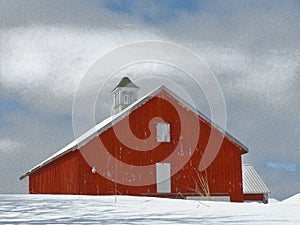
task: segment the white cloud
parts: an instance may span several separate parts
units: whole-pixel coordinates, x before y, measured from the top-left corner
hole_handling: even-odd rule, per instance
[[[133,29],[126,32],[115,30],[108,31],[104,29],[100,29],[96,31],[86,31],[82,29],[65,28],[50,26],[34,26],[9,29],[4,30],[1,41],[3,50],[1,54],[1,75],[0,80],[2,85],[6,88],[16,90],[25,102],[38,108],[44,107],[45,111],[50,110],[57,110],[57,106],[61,108],[60,110],[66,110],[64,105],[70,106],[76,88],[81,79],[94,62],[107,52],[120,45],[128,42],[155,37],[156,35],[146,31],[138,31]],[[59,102],[66,102],[62,105]],[[49,105],[50,102],[54,103]]]
[[[13,154],[17,152],[22,146],[22,144],[16,141],[15,141],[7,138],[4,138],[0,139],[0,153],[3,154]]]
[[[293,83],[297,75],[297,69],[300,69],[299,64],[294,56],[295,52],[277,51],[278,50],[266,51],[263,55],[257,54],[251,54],[232,48],[225,48],[221,46],[214,47],[208,48],[202,53],[212,69],[225,84],[228,83],[232,95],[253,95],[253,93],[260,95],[264,95],[267,99],[269,103],[278,105],[278,97],[284,101],[287,100],[283,94]]]

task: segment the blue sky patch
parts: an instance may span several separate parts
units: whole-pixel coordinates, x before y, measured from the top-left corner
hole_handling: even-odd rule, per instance
[[[24,106],[27,110],[28,109],[30,108],[24,105],[20,102],[16,100],[12,99],[13,100],[3,99],[5,98],[0,98],[0,104],[1,112],[4,112],[13,111],[17,109],[24,109]]]
[[[147,8],[140,8],[139,6],[143,5],[143,1],[121,0],[117,1],[106,1],[104,5],[106,8],[113,12],[120,13],[126,13],[130,15],[134,15],[138,12],[138,16],[145,22],[151,24],[157,24],[167,22],[179,15],[181,12],[192,13],[197,12],[201,9],[199,1],[194,0],[185,0],[187,1],[179,0],[171,0],[161,1],[155,0],[147,1],[145,5],[152,5],[156,10],[152,11]],[[139,11],[133,9],[138,9],[138,7]]]
[[[119,1],[106,1],[104,5],[107,8],[111,11],[113,12],[120,13],[126,13],[130,14],[132,11],[132,1],[128,0],[127,1],[121,0]]]

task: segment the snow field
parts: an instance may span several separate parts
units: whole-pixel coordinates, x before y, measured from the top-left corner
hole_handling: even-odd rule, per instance
[[[169,199],[146,197],[118,196],[89,196],[67,195],[0,195],[0,224],[300,224],[300,193],[294,196],[281,202],[272,201],[268,204],[253,203],[239,203],[217,202],[202,201],[175,199]]]

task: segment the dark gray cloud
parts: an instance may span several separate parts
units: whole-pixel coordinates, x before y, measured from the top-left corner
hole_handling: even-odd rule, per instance
[[[250,151],[244,158],[244,162],[254,164],[273,192],[273,196],[280,198],[293,194],[299,190],[299,172],[300,144],[298,138],[300,131],[300,94],[299,90],[300,56],[300,7],[298,1],[260,1],[255,4],[250,1],[216,1],[183,7],[164,4],[159,6],[155,1],[146,2],[132,1],[128,7],[120,6],[122,10],[117,10],[116,6],[109,6],[107,1],[0,1],[0,27],[1,31],[0,54],[0,105],[3,109],[0,113],[1,134],[0,143],[0,151],[3,156],[0,163],[1,179],[6,181],[7,185],[0,185],[0,192],[26,192],[26,185],[16,179],[19,175],[56,151],[74,138],[72,132],[71,116],[73,96],[80,81],[92,64],[103,55],[120,45],[134,41],[156,39],[174,42],[189,48],[205,60],[220,82],[225,97],[228,115],[227,130],[249,147]],[[148,67],[144,65],[145,73],[133,76],[147,78],[152,71],[169,74],[169,78],[180,83],[182,79],[182,74],[170,76],[171,72],[160,67]],[[282,164],[291,163],[295,165],[296,171],[290,172],[268,167],[267,162]],[[106,102],[99,121],[109,114],[111,100],[106,92],[103,97]],[[115,85],[116,78],[107,83],[107,91]],[[205,104],[199,105],[200,110],[209,113]],[[193,97],[199,94],[196,89],[189,92]],[[136,73],[137,68],[133,66],[132,71]]]

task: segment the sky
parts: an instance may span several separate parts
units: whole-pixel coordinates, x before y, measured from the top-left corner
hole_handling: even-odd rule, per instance
[[[225,98],[227,114],[227,123],[226,130],[249,148],[249,153],[243,156],[243,163],[248,163],[253,165],[271,190],[271,197],[282,199],[300,192],[300,143],[299,139],[300,127],[300,1],[170,1],[97,1],[91,0],[57,1],[12,1],[0,0],[0,166],[0,193],[28,193],[28,181],[19,181],[18,177],[63,147],[74,139],[72,123],[72,103],[78,86],[88,70],[97,60],[119,46],[137,41],[158,40],[177,44],[188,49],[200,57],[212,71],[219,83]],[[209,111],[199,89],[181,72],[165,65],[148,64],[136,65],[117,73],[109,79],[103,79],[104,90],[98,104],[96,117],[99,122],[109,116],[113,100],[110,92],[124,73],[129,74],[133,80],[154,80],[153,85],[163,83],[163,79],[177,83],[195,99],[200,99],[196,105],[200,111],[209,116]],[[141,85],[141,89],[148,91],[149,87]]]

